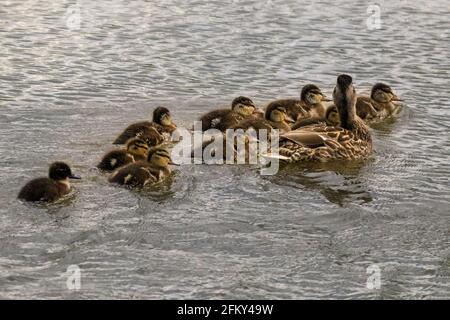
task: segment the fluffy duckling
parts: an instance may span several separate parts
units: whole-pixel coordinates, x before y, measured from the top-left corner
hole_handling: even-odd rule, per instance
[[[337,83],[333,93],[333,99],[339,113],[340,127],[328,126],[323,123],[312,125],[288,132],[280,137],[280,148],[279,153],[282,159],[289,162],[302,161],[318,161],[323,162],[337,160],[359,160],[367,158],[372,153],[372,140],[371,135],[367,126],[356,114],[356,93],[352,82],[352,78],[348,75],[340,75],[337,79]]]
[[[55,201],[70,192],[70,186],[69,179],[80,179],[80,177],[73,175],[69,166],[63,162],[55,162],[49,166],[49,177],[43,177],[34,179],[30,181],[23,187],[17,197],[22,200],[35,202],[38,201],[48,202]]]
[[[392,88],[386,84],[380,83],[376,83],[372,88],[370,97],[364,96],[358,96],[356,104],[356,109],[358,116],[362,119],[367,121],[376,120],[382,120],[394,114],[399,109],[399,105],[394,102],[398,101],[402,101],[393,92]]]
[[[217,129],[223,131],[237,124],[244,119],[250,117],[255,114],[256,108],[252,100],[246,97],[241,96],[234,99],[231,105],[231,109],[220,109],[209,112],[200,117],[199,119],[202,123],[202,131],[205,131],[209,129]]]
[[[246,130],[253,127],[257,132],[261,129],[266,129],[268,133],[273,129],[279,129],[281,134],[292,130],[289,124],[294,122],[287,114],[286,107],[280,103],[274,102],[267,106],[264,117],[263,119],[253,117],[245,119],[240,122],[236,125],[231,128],[236,129],[242,129]]]
[[[300,100],[296,99],[282,99],[271,102],[268,107],[273,103],[277,103],[282,105],[286,108],[288,116],[295,120],[299,120],[307,118],[315,118],[324,119],[326,112],[327,108],[322,102],[332,101],[326,97],[322,92],[319,87],[313,84],[307,84],[302,88],[300,96]]]
[[[332,105],[328,107],[325,115],[325,119],[311,118],[302,119],[295,122],[296,123],[292,126],[292,130],[295,130],[299,128],[314,124],[324,123],[328,126],[339,126],[340,123],[338,110],[337,109],[334,105]]]
[[[156,147],[149,150],[148,156],[146,161],[140,161],[128,164],[115,171],[109,179],[109,182],[132,187],[142,187],[159,182],[172,173],[169,165],[173,164],[168,150],[163,147]]]
[[[147,158],[148,152],[149,147],[145,140],[138,138],[132,138],[127,141],[125,149],[114,150],[109,152],[105,155],[97,166],[100,169],[106,171],[111,171],[115,170],[120,167],[132,162],[144,160]]]
[[[164,135],[170,135],[175,129],[176,131],[176,126],[172,119],[170,112],[167,108],[163,107],[157,107],[153,112],[153,122],[145,121],[132,124],[125,129],[116,139],[112,144],[124,144],[129,139],[135,137],[139,137],[143,139],[147,142],[149,146],[155,146],[163,142],[165,139]]]

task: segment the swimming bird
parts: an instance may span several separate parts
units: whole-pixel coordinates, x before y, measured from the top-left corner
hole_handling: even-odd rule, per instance
[[[17,197],[22,200],[35,202],[38,201],[48,202],[55,201],[70,192],[70,186],[69,179],[80,179],[80,177],[73,175],[70,166],[63,162],[55,162],[50,165],[48,177],[37,178],[30,181],[23,187]]]
[[[358,116],[362,119],[366,121],[371,121],[382,120],[396,113],[399,109],[399,105],[394,102],[403,101],[397,97],[390,86],[383,83],[377,83],[372,87],[370,97],[364,96],[358,96],[356,104],[356,109]]]
[[[265,112],[264,118],[259,118],[253,117],[247,118],[241,121],[236,125],[231,128],[234,129],[241,129],[246,130],[250,128],[255,129],[257,133],[262,129],[266,129],[269,134],[272,129],[279,129],[281,134],[292,130],[289,124],[295,122],[287,115],[287,111],[284,105],[275,102],[268,105]]]
[[[334,105],[330,105],[327,109],[324,119],[316,118],[308,118],[299,120],[294,123],[291,130],[295,130],[299,128],[314,124],[324,123],[329,126],[339,126],[340,121],[339,118],[339,114],[337,109]]]
[[[300,96],[300,100],[296,99],[280,99],[272,102],[267,106],[270,107],[274,103],[281,104],[286,108],[288,116],[295,120],[300,120],[310,118],[324,119],[326,112],[327,108],[322,102],[332,101],[326,97],[322,92],[319,87],[313,84],[307,84],[302,88]]]
[[[169,165],[174,164],[167,149],[163,147],[150,148],[146,161],[140,161],[128,164],[116,170],[109,179],[109,182],[132,187],[142,187],[156,183],[162,180],[171,174],[171,170]]]
[[[129,139],[134,137],[138,137],[144,139],[149,146],[154,146],[158,145],[164,141],[176,128],[176,124],[173,122],[170,111],[164,107],[157,107],[153,112],[153,121],[144,121],[132,124],[127,127],[116,139],[112,144],[124,144]]]
[[[353,85],[351,76],[343,74],[338,76],[336,86],[333,92],[333,99],[339,114],[340,126],[329,126],[323,123],[303,127],[286,133],[280,136],[280,144],[279,153],[287,162],[304,161],[318,161],[323,162],[337,160],[358,160],[367,158],[372,153],[372,140],[371,135],[367,126],[356,114],[356,93]]]
[[[122,166],[132,162],[143,160],[147,159],[148,150],[149,148],[145,140],[138,138],[132,138],[127,141],[125,149],[112,150],[105,155],[97,166],[100,169],[106,171],[112,171]]]
[[[252,100],[246,97],[241,96],[234,99],[231,105],[231,109],[219,109],[211,111],[201,116],[199,120],[202,122],[202,131],[205,131],[209,129],[217,129],[223,131],[237,124],[244,119],[256,114],[257,109],[255,105]]]

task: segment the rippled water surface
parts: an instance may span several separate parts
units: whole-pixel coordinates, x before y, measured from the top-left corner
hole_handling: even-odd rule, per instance
[[[0,298],[310,298],[429,299],[450,298],[450,167],[450,9],[447,1],[381,1],[381,30],[369,30],[366,24],[368,1],[300,1],[289,0],[163,1],[97,1],[1,0],[0,17]],[[228,104],[237,95],[248,95],[261,105],[275,98],[299,96],[299,87],[313,81],[330,94],[338,74],[343,72],[353,75],[358,92],[367,92],[376,81],[388,82],[406,101],[407,106],[397,120],[372,128],[376,153],[366,163],[343,166],[288,166],[275,176],[261,177],[256,169],[240,166],[206,166],[182,165],[164,185],[137,193],[112,186],[92,168],[126,124],[148,117],[155,106],[169,105],[179,126],[187,126],[207,109]],[[74,192],[61,202],[46,206],[25,205],[16,200],[17,192],[28,179],[46,174],[48,162],[66,160],[84,179],[74,184]],[[69,264],[81,267],[81,290],[73,291],[66,289],[66,271]],[[381,269],[381,289],[367,289],[367,268],[373,264]]]

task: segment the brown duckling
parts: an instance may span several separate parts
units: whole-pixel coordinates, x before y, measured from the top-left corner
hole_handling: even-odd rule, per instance
[[[155,146],[161,143],[165,140],[164,136],[170,135],[175,129],[176,131],[176,126],[172,119],[170,112],[167,108],[163,107],[157,107],[153,112],[153,121],[145,121],[132,124],[127,127],[116,139],[112,144],[124,144],[129,139],[135,137],[139,137],[144,139],[151,146]]]
[[[54,201],[69,193],[70,187],[69,179],[80,179],[80,177],[73,175],[70,167],[65,162],[54,162],[49,169],[49,177],[43,177],[34,179],[28,182],[21,190],[18,196],[18,198],[22,200],[35,202],[38,201],[49,202]]]
[[[274,102],[266,107],[265,115],[263,119],[254,117],[248,118],[243,120],[236,125],[231,128],[234,129],[242,129],[246,130],[253,127],[257,132],[261,129],[266,129],[268,133],[273,129],[278,129],[282,133],[292,130],[291,129],[289,124],[295,122],[287,114],[286,107],[280,103]]]
[[[109,179],[109,182],[132,187],[142,187],[159,182],[172,173],[169,165],[173,164],[169,151],[163,147],[156,147],[149,150],[148,156],[146,161],[140,161],[128,164],[115,171]]]
[[[399,109],[399,105],[394,102],[398,101],[402,101],[393,92],[391,87],[383,83],[377,83],[372,87],[370,97],[364,96],[358,96],[356,104],[356,110],[359,117],[365,121],[382,120],[396,113]]]
[[[255,114],[258,114],[254,112],[258,110],[252,100],[246,97],[241,96],[234,99],[231,105],[231,109],[220,109],[209,112],[200,117],[199,119],[202,123],[202,131],[205,131],[209,129],[217,129],[223,131],[237,124],[244,119],[250,117]]]
[[[324,119],[327,109],[323,102],[331,101],[322,92],[319,87],[313,84],[307,84],[302,88],[300,96],[300,100],[296,99],[284,99],[276,100],[270,103],[269,106],[273,103],[277,103],[282,105],[286,108],[288,116],[295,120],[299,120],[307,118],[317,118]]]
[[[313,118],[309,118],[303,119],[296,121],[294,125],[292,126],[292,130],[295,130],[299,128],[314,124],[323,123],[324,123],[329,126],[339,126],[340,123],[338,110],[337,110],[336,106],[332,105],[328,107],[325,115],[325,119]]]
[[[138,138],[132,138],[127,141],[125,149],[112,150],[105,155],[97,166],[100,169],[106,171],[111,171],[115,170],[120,167],[130,163],[147,159],[148,151],[149,147],[145,140]]]

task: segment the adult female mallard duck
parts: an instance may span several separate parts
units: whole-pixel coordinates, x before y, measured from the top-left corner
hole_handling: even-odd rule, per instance
[[[268,106],[269,107],[274,103],[283,105],[286,108],[288,116],[295,120],[300,120],[310,118],[324,119],[326,112],[327,108],[322,102],[332,101],[326,97],[322,92],[319,87],[313,84],[307,84],[302,88],[300,96],[300,100],[296,99],[282,99],[271,102]]]
[[[163,142],[166,136],[171,134],[175,129],[176,131],[176,126],[172,119],[170,112],[167,108],[163,107],[157,107],[153,112],[153,121],[144,121],[132,124],[127,127],[116,139],[112,144],[123,144],[131,138],[138,137],[143,139],[147,142],[149,146],[155,146]]]
[[[98,168],[104,171],[111,171],[115,170],[120,167],[132,162],[144,160],[147,158],[148,151],[149,147],[145,140],[138,138],[130,138],[126,144],[126,148],[123,149],[113,150],[104,155],[97,167]]]
[[[370,97],[364,96],[358,96],[356,103],[356,111],[359,117],[366,121],[373,121],[382,120],[396,113],[399,109],[399,105],[394,102],[403,101],[397,97],[393,92],[391,87],[383,83],[377,83],[372,87]]]
[[[231,109],[220,109],[211,111],[201,116],[199,120],[202,122],[202,131],[205,131],[209,129],[217,129],[221,131],[224,131],[236,125],[241,121],[254,115],[256,115],[258,110],[252,100],[246,97],[241,96],[234,99],[231,105]]]
[[[289,132],[280,136],[280,148],[279,153],[282,159],[289,162],[304,161],[316,161],[323,162],[337,160],[356,160],[368,158],[372,151],[372,140],[371,135],[367,126],[356,114],[356,93],[350,76],[344,74],[338,76],[336,86],[333,92],[333,99],[338,111],[340,119],[340,126],[329,126],[323,123],[304,127]]]
[[[120,168],[113,173],[109,179],[109,182],[132,187],[142,187],[159,182],[171,174],[170,164],[173,164],[169,151],[163,147],[156,147],[149,150],[147,160],[130,163]]]

